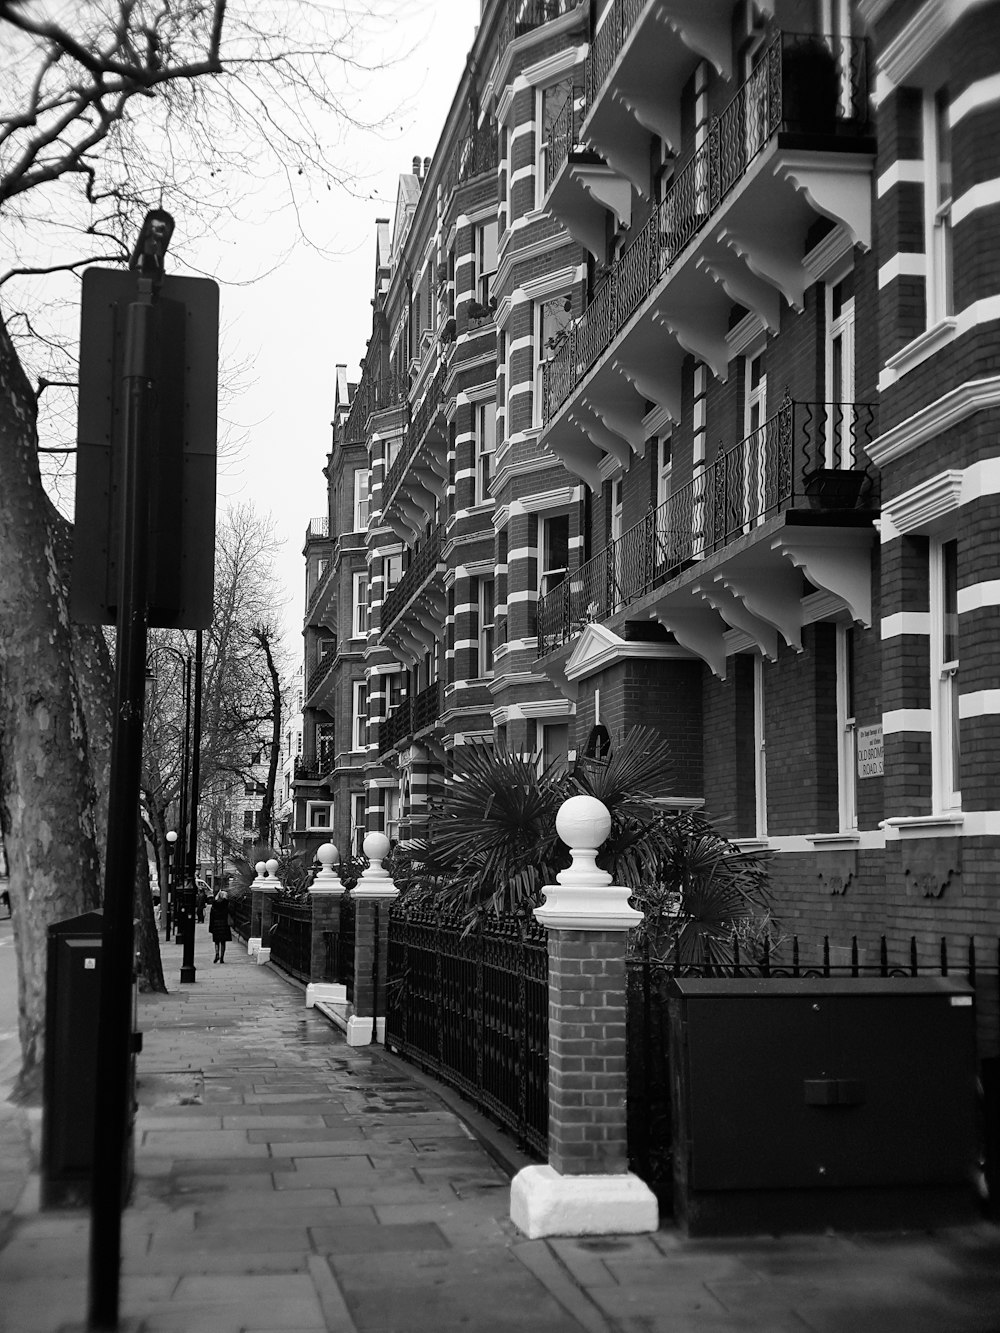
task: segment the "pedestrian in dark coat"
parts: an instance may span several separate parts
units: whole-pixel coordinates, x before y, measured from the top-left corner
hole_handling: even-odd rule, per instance
[[[215,956],[212,962],[219,963],[224,963],[224,958],[226,943],[232,939],[232,935],[229,922],[229,906],[228,893],[224,890],[220,890],[213,901],[209,915],[209,929],[215,945]]]

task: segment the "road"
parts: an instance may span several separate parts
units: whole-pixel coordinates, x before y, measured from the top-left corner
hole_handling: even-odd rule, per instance
[[[20,1045],[18,1035],[17,1010],[17,969],[11,921],[6,918],[0,920],[0,1100],[5,1100],[10,1092],[20,1064]]]

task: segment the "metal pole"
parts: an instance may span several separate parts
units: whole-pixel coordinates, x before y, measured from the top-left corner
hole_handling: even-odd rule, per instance
[[[177,945],[182,943],[182,920],[181,911],[183,900],[186,859],[190,759],[191,687],[191,657],[182,659],[182,680],[184,719],[179,819],[180,824],[174,873],[174,935]]]
[[[184,950],[180,978],[181,983],[195,982],[196,978],[194,959],[195,913],[198,826],[198,791],[200,775],[201,707],[203,663],[203,632],[199,629],[196,633],[194,689],[193,734],[191,750],[191,779],[190,824],[188,854],[188,878],[185,887],[185,905]]]
[[[146,590],[147,571],[148,487],[144,454],[148,448],[148,416],[155,331],[155,289],[152,277],[140,277],[137,301],[127,307],[123,362],[125,411],[116,628],[116,707],[112,746],[102,941],[95,1108],[95,1133],[91,1193],[90,1273],[88,1326],[92,1331],[118,1328],[121,1243],[121,1212],[126,1186],[126,1144],[129,1130],[133,952],[133,900],[136,865],[147,627]]]

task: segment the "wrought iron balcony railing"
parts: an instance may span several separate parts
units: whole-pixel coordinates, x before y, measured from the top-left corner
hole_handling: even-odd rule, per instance
[[[588,107],[592,106],[609,73],[647,0],[614,0],[610,10],[594,37],[586,64],[586,101]]]
[[[584,90],[582,86],[574,86],[570,91],[548,134],[544,186],[547,191],[579,141],[579,134],[584,112]]]
[[[335,651],[325,657],[311,670],[307,678],[305,696],[307,703],[332,666],[335,656]]]
[[[330,772],[334,765],[333,746],[326,746],[319,756],[313,757],[297,757],[294,762],[294,776],[295,780],[317,781]]]
[[[377,741],[378,753],[383,754],[391,750],[400,740],[404,740],[413,734],[412,719],[412,701],[407,697],[379,724]]]
[[[571,638],[588,622],[601,621],[680,574],[686,568],[754,530],[759,523],[789,508],[873,509],[877,503],[876,486],[866,449],[876,434],[874,406],[863,403],[809,403],[786,398],[775,415],[733,448],[723,452],[688,483],[604,549],[537,602],[537,628],[539,656]]]
[[[456,186],[497,168],[499,159],[498,152],[498,136],[495,123],[480,126],[472,125],[469,133],[459,141],[448,163],[443,182],[443,193],[447,197]]]
[[[781,131],[810,135],[862,134],[868,124],[868,64],[866,40],[779,32],[722,113],[712,121],[707,141],[698,147],[673,179],[672,186],[630,246],[624,251],[543,372],[543,419],[548,424],[636,310],[671,269],[692,239],[702,231],[775,134]]]
[[[440,560],[443,535],[443,526],[439,526],[417,552],[400,581],[391,591],[384,600],[381,612],[381,629],[385,629],[396,619],[412,596],[422,585]]]
[[[499,45],[501,56],[515,38],[569,12],[577,7],[579,0],[507,0],[507,4],[501,20],[499,39]]]
[[[312,518],[308,523],[305,539],[307,543],[312,540],[321,540],[329,537],[329,520],[328,516]]]
[[[404,383],[392,374],[376,378],[369,378],[363,374],[361,383],[355,392],[345,429],[345,438],[351,442],[362,442],[366,436],[367,423],[372,413],[406,402],[406,389]]]
[[[441,681],[434,681],[417,694],[413,701],[413,714],[412,718],[413,730],[415,734],[437,722],[441,714]]]
[[[388,471],[383,484],[382,500],[383,508],[394,494],[410,462],[417,451],[432,421],[443,401],[443,389],[449,367],[447,362],[442,361],[431,382],[417,411],[406,424],[399,454]]]

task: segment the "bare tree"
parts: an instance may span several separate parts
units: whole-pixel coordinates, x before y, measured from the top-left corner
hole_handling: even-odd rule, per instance
[[[77,278],[83,265],[126,257],[147,207],[161,204],[207,230],[225,225],[237,190],[244,194],[264,185],[294,206],[298,186],[344,185],[349,177],[330,146],[354,115],[365,35],[392,22],[392,5],[380,0],[378,16],[361,0],[334,8],[293,2],[261,7],[249,0],[123,0],[72,6],[0,0],[0,70],[5,108],[0,114],[0,217],[12,260],[0,280],[0,747],[0,827],[8,858],[19,971],[19,1015],[23,1062],[19,1092],[36,1092],[43,1044],[45,945],[48,924],[99,902],[101,840],[96,792],[106,788],[97,712],[88,718],[84,700],[98,698],[88,667],[75,647],[57,555],[57,537],[39,466],[38,403],[30,375],[57,394],[71,392],[76,370],[62,358],[67,334],[41,322],[59,308],[61,291],[75,307]],[[67,425],[55,416],[57,436],[44,447],[70,457]]]

